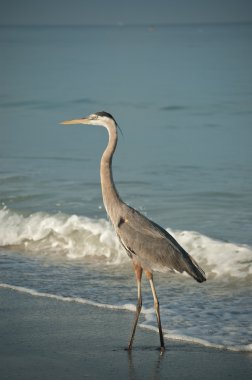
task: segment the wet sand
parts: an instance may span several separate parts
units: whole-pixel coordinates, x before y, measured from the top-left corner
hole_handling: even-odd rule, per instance
[[[72,379],[76,380],[81,379],[181,379],[247,379],[252,377],[252,355],[247,353],[234,352],[211,349],[196,345],[180,342],[166,341],[166,351],[161,357],[158,348],[159,339],[157,333],[138,328],[136,334],[134,348],[130,355],[125,349],[130,332],[133,314],[129,312],[115,311],[99,308],[92,306],[66,302],[29,295],[2,288],[0,292],[0,368],[1,380],[10,379],[29,380],[52,379],[57,380]]]

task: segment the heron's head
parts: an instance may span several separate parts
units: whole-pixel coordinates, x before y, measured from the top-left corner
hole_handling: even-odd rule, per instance
[[[117,126],[117,124],[115,120],[112,115],[104,111],[100,111],[102,112],[97,112],[92,114],[87,117],[65,121],[64,121],[59,124],[67,124],[65,125],[74,124],[89,124],[94,125],[103,126],[107,127],[113,124],[113,125]]]

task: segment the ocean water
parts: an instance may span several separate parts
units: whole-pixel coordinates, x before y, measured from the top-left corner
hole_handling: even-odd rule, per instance
[[[120,245],[107,219],[101,197],[99,173],[99,161],[107,142],[106,129],[88,126],[59,126],[61,120],[85,116],[93,112],[104,110],[113,114],[122,130],[113,163],[114,178],[121,198],[167,229],[204,269],[209,280],[201,285],[185,275],[155,273],[154,277],[161,306],[161,315],[165,337],[231,350],[252,351],[252,309],[251,294],[252,272],[252,47],[252,24],[238,25],[208,25],[161,27],[154,28],[141,27],[0,27],[0,38],[0,286],[42,297],[53,297],[65,302],[91,303],[99,307],[134,310],[137,292],[130,261]],[[152,298],[148,282],[143,279],[143,312],[139,326],[157,330]]]

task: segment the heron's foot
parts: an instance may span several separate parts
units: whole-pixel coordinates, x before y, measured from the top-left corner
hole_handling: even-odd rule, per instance
[[[165,347],[163,346],[161,346],[160,349],[160,355],[162,356],[163,355],[165,351]]]
[[[126,351],[130,354],[132,351],[132,347],[128,347],[130,346],[126,347],[125,346],[124,351]]]
[[[132,351],[132,343],[131,343],[124,349],[130,352]]]

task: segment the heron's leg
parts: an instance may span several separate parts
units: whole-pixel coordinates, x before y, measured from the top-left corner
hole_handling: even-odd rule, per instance
[[[159,307],[159,303],[156,291],[153,280],[153,276],[151,272],[147,271],[145,271],[147,278],[149,279],[152,292],[154,300],[154,306],[156,313],[157,317],[157,321],[159,332],[160,340],[161,352],[162,354],[165,350],[163,335],[161,323],[160,312]]]
[[[137,282],[138,295],[138,299],[137,301],[135,317],[132,329],[131,337],[129,342],[128,349],[129,351],[130,349],[131,351],[134,338],[136,328],[141,310],[142,306],[141,284],[142,274],[142,269],[140,265],[134,264],[134,269]]]

